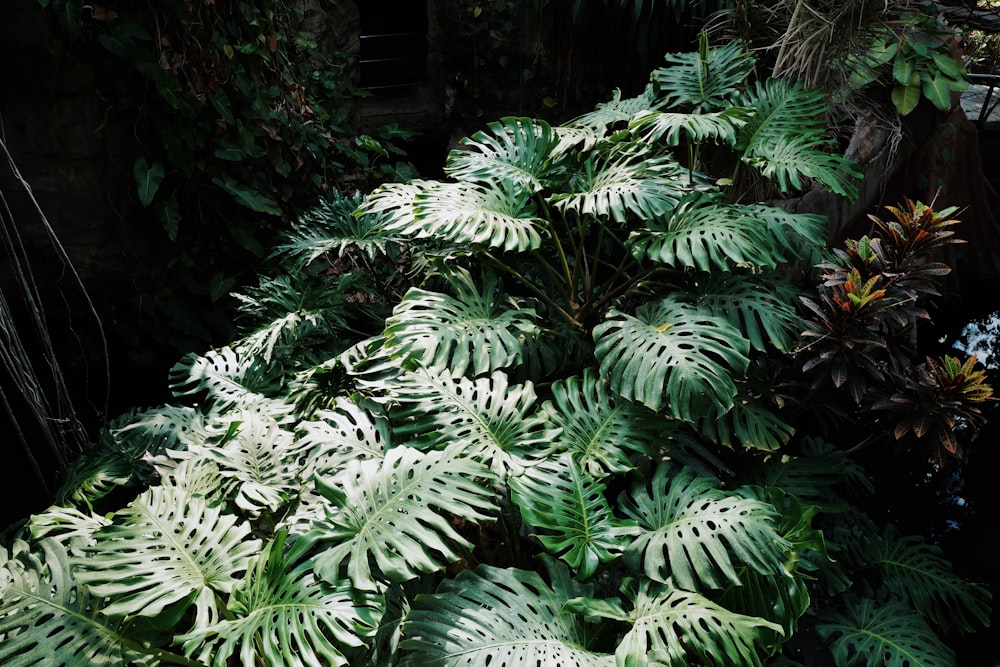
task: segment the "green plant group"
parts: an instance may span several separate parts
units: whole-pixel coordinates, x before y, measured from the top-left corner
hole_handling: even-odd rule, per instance
[[[929,361],[922,367],[890,344],[923,312],[917,309],[945,269],[930,253],[950,241],[951,213],[914,203],[838,254],[827,252],[823,219],[756,202],[754,192],[790,193],[817,186],[854,197],[858,168],[829,149],[824,95],[786,80],[752,81],[753,58],[738,45],[711,48],[704,38],[697,53],[670,54],[641,96],[614,99],[560,126],[520,116],[501,119],[462,141],[447,159],[444,179],[384,184],[367,195],[333,196],[302,220],[276,249],[274,272],[241,294],[242,334],[229,345],[182,358],[169,375],[177,403],[124,414],[74,469],[58,504],[32,518],[0,554],[0,661],[32,665],[57,650],[56,664],[309,665],[801,665],[803,638],[817,639],[837,665],[953,665],[955,655],[940,636],[978,630],[988,623],[990,591],[958,577],[936,546],[874,523],[862,510],[871,483],[843,448],[814,430],[818,413],[857,422],[872,400],[935,402],[935,426],[968,418],[991,394],[971,361]],[[934,428],[909,421],[918,437]]]

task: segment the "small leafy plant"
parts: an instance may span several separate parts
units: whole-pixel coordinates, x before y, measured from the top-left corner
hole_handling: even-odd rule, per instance
[[[447,160],[444,179],[385,184],[358,198],[334,197],[312,214],[275,250],[275,272],[239,297],[245,318],[233,343],[179,360],[169,378],[178,403],[124,415],[72,472],[58,504],[30,519],[0,555],[0,660],[14,665],[44,660],[56,650],[61,663],[224,665],[790,665],[813,632],[838,665],[955,664],[938,631],[973,631],[988,623],[990,593],[957,577],[941,553],[921,539],[878,527],[858,507],[871,485],[843,449],[809,431],[815,421],[790,398],[808,389],[783,378],[804,361],[796,346],[801,331],[814,332],[816,364],[854,370],[851,346],[882,350],[867,340],[901,321],[890,295],[923,291],[934,272],[896,253],[921,233],[904,228],[905,243],[860,242],[842,258],[865,266],[830,264],[819,298],[801,311],[794,264],[823,251],[823,219],[743,200],[763,182],[783,193],[814,185],[853,195],[856,166],[824,149],[822,95],[787,81],[751,82],[752,56],[735,47],[710,48],[705,40],[696,54],[671,54],[640,97],[613,100],[560,127],[530,118],[503,118],[460,143]],[[986,397],[970,366],[946,363],[939,381],[949,401]],[[877,258],[922,278],[920,283],[873,271]],[[945,220],[927,232],[943,243]],[[366,305],[392,303],[386,318]]]

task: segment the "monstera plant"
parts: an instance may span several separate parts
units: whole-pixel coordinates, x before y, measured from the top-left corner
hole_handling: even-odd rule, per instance
[[[639,97],[613,100],[558,127],[534,118],[502,118],[464,140],[448,157],[444,179],[385,184],[367,195],[336,195],[298,223],[275,253],[274,272],[241,296],[244,335],[229,345],[183,358],[169,376],[178,403],[128,413],[114,422],[72,472],[56,505],[32,517],[0,552],[0,662],[6,665],[493,665],[795,665],[804,640],[825,645],[837,665],[953,665],[943,632],[974,632],[989,621],[989,592],[958,577],[936,546],[877,526],[862,511],[868,480],[838,445],[825,439],[791,396],[803,393],[801,335],[818,316],[799,299],[816,288],[807,263],[826,251],[823,219],[753,202],[753,192],[822,187],[853,197],[858,171],[825,141],[825,98],[790,81],[752,81],[753,58],[736,44],[712,49],[704,40],[698,53],[671,55]]]

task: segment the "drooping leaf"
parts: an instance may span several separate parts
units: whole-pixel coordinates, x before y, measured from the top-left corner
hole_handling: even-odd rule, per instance
[[[731,146],[736,143],[737,129],[746,123],[751,110],[740,107],[730,107],[721,111],[706,113],[685,113],[650,110],[639,112],[630,120],[630,129],[645,141],[656,142],[662,140],[669,146],[676,146],[685,143],[702,143],[710,141]]]
[[[480,565],[476,570],[465,570],[455,578],[444,581],[436,594],[417,597],[403,627],[404,639],[401,643],[407,665],[440,665],[444,667],[515,667],[523,665],[558,665],[568,667],[612,667],[615,663],[613,656],[588,649],[587,632],[582,617],[563,611],[563,606],[571,598],[567,591],[550,587],[537,572]]]
[[[164,178],[165,174],[164,166],[160,163],[155,161],[150,165],[144,156],[139,156],[134,163],[133,173],[137,188],[140,201],[144,207],[150,206]]]
[[[637,309],[635,317],[612,310],[607,321],[595,327],[596,355],[600,365],[600,374],[608,379],[612,390],[625,398],[638,401],[657,411],[667,407],[675,418],[692,422],[713,410],[720,415],[731,409],[737,390],[733,377],[745,374],[748,363],[749,344],[739,331],[729,323],[673,296],[647,303]]]
[[[460,550],[473,546],[448,522],[449,515],[474,523],[490,520],[495,508],[492,490],[482,481],[491,479],[490,470],[462,453],[462,446],[425,453],[405,445],[389,449],[384,459],[351,462],[340,475],[317,479],[318,490],[333,504],[317,527],[317,539],[322,541],[322,549],[315,559],[316,571],[329,583],[342,579],[341,566],[346,565],[346,574],[355,588],[362,591],[378,591],[381,581],[399,582],[414,578],[423,572],[434,572],[461,557]]]
[[[624,515],[638,523],[635,536],[625,551],[625,562],[634,571],[643,573],[654,581],[665,582],[670,579],[676,587],[691,591],[740,584],[739,568],[747,567],[766,575],[780,573],[788,544],[776,531],[777,510],[769,504],[722,491],[718,478],[697,476],[693,470],[664,463],[659,465],[648,485],[638,485],[618,500]]]

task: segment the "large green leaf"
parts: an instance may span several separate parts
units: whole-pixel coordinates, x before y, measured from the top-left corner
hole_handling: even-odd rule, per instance
[[[476,285],[469,272],[456,267],[446,275],[455,295],[413,288],[408,291],[385,323],[384,335],[391,352],[404,354],[417,360],[425,367],[449,371],[454,375],[478,376],[522,363],[524,346],[541,332],[535,322],[537,318],[534,309],[508,296],[494,273],[485,272],[481,287]]]
[[[666,667],[729,667],[734,666],[763,667],[763,644],[782,628],[761,618],[735,613],[694,592],[676,589],[669,581],[663,583],[640,580],[637,589],[626,591],[633,606],[627,613],[618,600],[590,600],[581,598],[570,601],[566,609],[579,613],[628,622],[632,627],[621,639],[616,652],[616,665],[623,667],[654,665]]]
[[[851,599],[844,610],[826,609],[820,612],[816,627],[821,637],[826,641],[837,664],[864,667],[952,667],[957,665],[953,651],[944,644],[923,618],[905,604],[894,601],[879,605],[871,599]]]
[[[35,551],[26,542],[14,541],[9,558],[4,547],[0,547],[0,662],[6,667],[102,667],[129,665],[152,667],[160,663],[154,653],[142,651],[138,642],[146,638],[130,632],[130,622],[126,619],[109,617],[99,611],[100,599],[92,595],[73,575],[69,557],[64,546],[51,538],[39,541]]]
[[[667,66],[654,71],[650,76],[658,91],[670,106],[696,112],[706,112],[717,111],[733,105],[733,101],[753,69],[754,59],[741,42],[733,41],[716,48],[709,48],[706,37],[702,35],[699,51],[687,53],[670,53],[665,56]]]
[[[552,400],[545,402],[538,414],[561,432],[552,444],[556,450],[569,452],[582,468],[595,477],[626,472],[634,467],[628,456],[630,451],[652,456],[663,441],[663,432],[671,429],[672,423],[643,406],[615,396],[611,391],[606,380],[599,378],[594,369],[586,369],[582,375],[556,381],[551,388]]]
[[[569,452],[557,457],[545,459],[527,468],[523,474],[510,479],[509,484],[513,500],[518,506],[529,533],[536,536],[550,554],[560,557],[575,570],[579,579],[586,579],[594,575],[602,564],[614,560],[623,550],[627,537],[618,520],[614,516],[605,495],[605,485],[580,468]]]
[[[384,459],[351,462],[337,477],[317,479],[319,490],[333,504],[316,528],[323,547],[316,559],[316,570],[325,581],[336,582],[342,578],[341,566],[346,564],[346,575],[359,591],[377,591],[380,586],[377,580],[397,582],[415,578],[420,572],[433,572],[462,557],[459,550],[473,546],[449,523],[448,514],[474,524],[491,518],[495,508],[493,494],[487,482],[491,476],[488,469],[462,453],[462,446],[427,453],[405,446],[389,449]]]
[[[235,589],[227,605],[228,617],[214,624],[198,628],[177,638],[178,643],[183,643],[185,653],[215,667],[226,667],[235,654],[243,665],[257,664],[261,658],[271,667],[310,667],[316,665],[346,665],[352,649],[363,646],[365,639],[373,634],[381,616],[382,599],[380,595],[366,595],[354,590],[347,579],[331,584],[317,579],[312,560],[302,555],[310,545],[303,539],[289,549],[285,548],[285,533],[279,533],[255,559],[247,571],[243,583]]]
[[[550,587],[537,572],[480,565],[476,570],[465,570],[452,580],[445,580],[435,595],[418,596],[404,624],[401,646],[405,653],[404,664],[449,667],[517,667],[525,665],[558,665],[562,667],[611,667],[615,664],[613,656],[589,650],[585,624],[580,616],[563,612],[563,607],[574,593],[559,587]]]
[[[699,277],[695,290],[697,303],[710,313],[728,320],[746,336],[753,348],[759,351],[766,351],[769,344],[781,352],[790,352],[799,342],[799,336],[805,327],[802,317],[798,314],[796,306],[800,292],[794,286],[778,277],[765,278],[757,274],[723,273]]]
[[[170,369],[170,387],[176,397],[192,396],[203,393],[211,406],[221,411],[231,407],[246,407],[266,404],[268,397],[277,394],[282,386],[278,371],[265,362],[262,357],[250,354],[245,350],[226,346],[221,348],[208,351],[201,355],[193,352],[186,355]],[[276,404],[273,408],[280,412],[289,412],[293,406],[282,407]]]
[[[677,468],[667,463],[659,464],[649,484],[636,485],[630,493],[621,495],[619,505],[623,513],[638,524],[634,538],[625,551],[625,561],[635,572],[642,572],[655,581],[665,582],[669,578],[677,587],[692,591],[740,584],[740,570],[745,566],[765,575],[781,574],[788,543],[776,531],[777,510],[770,504],[720,490],[718,478],[699,476],[689,468]]]
[[[341,396],[329,408],[316,411],[309,420],[298,423],[296,429],[297,440],[308,452],[307,467],[312,473],[323,475],[337,475],[351,460],[382,459],[392,444],[391,428],[387,419],[366,409],[353,400]]]
[[[461,140],[456,148],[449,153],[444,170],[446,174],[463,181],[489,184],[498,181],[510,181],[518,186],[537,192],[543,188],[543,183],[553,167],[550,155],[560,139],[546,122],[529,118],[505,117],[499,121],[488,123],[487,128]]]
[[[711,412],[722,415],[731,408],[737,391],[734,376],[741,376],[748,367],[749,342],[727,321],[709,314],[695,306],[671,296],[639,306],[634,317],[612,310],[607,321],[595,327],[594,334],[601,375],[608,378],[612,390],[625,398],[637,401],[657,411],[666,406],[676,418],[691,422]]]
[[[510,474],[519,474],[532,456],[549,449],[558,432],[532,412],[537,398],[532,384],[510,385],[507,376],[500,371],[479,379],[454,378],[450,374],[421,369],[403,377],[393,391],[392,398],[401,405],[390,415],[396,420],[395,433],[402,437],[416,437],[410,444],[423,447],[439,447],[451,444],[461,445],[473,457],[490,466],[501,479]]]
[[[940,547],[927,543],[921,536],[903,536],[889,528],[880,539],[870,545],[873,561],[881,571],[885,585],[902,599],[907,601],[927,620],[944,632],[953,630],[963,633],[974,632],[990,624],[992,594],[987,588],[967,581],[956,574]]]
[[[647,86],[643,93],[635,97],[622,99],[620,89],[615,89],[610,100],[597,104],[594,110],[587,112],[564,123],[563,127],[585,129],[600,137],[605,136],[610,128],[620,123],[626,123],[639,113],[649,110],[656,106],[655,97],[651,86]],[[556,127],[557,133],[561,129]]]
[[[728,447],[738,445],[744,448],[766,451],[775,451],[786,445],[794,433],[794,428],[775,413],[770,406],[755,398],[742,396],[737,398],[730,410],[724,415],[708,415],[698,423],[698,430],[703,436],[721,445]]]
[[[715,198],[698,193],[685,197],[675,209],[665,216],[646,220],[646,228],[632,232],[627,243],[632,253],[640,260],[651,260],[678,269],[696,269],[707,272],[715,270],[730,271],[737,267],[773,269],[786,258],[780,237],[785,231],[766,224],[755,215],[756,210],[745,206],[719,203]]]
[[[196,609],[196,625],[214,622],[218,618],[217,594],[230,592],[238,582],[237,576],[245,570],[251,557],[260,550],[260,541],[251,538],[251,526],[179,486],[153,486],[113,517],[114,523],[95,532],[92,540],[73,561],[77,580],[87,585],[92,595],[109,600],[101,612],[112,617],[131,615],[152,617],[173,613],[177,619],[193,604]]]
[[[419,239],[430,238],[452,244],[471,244],[512,251],[534,250],[541,246],[547,223],[539,217],[531,200],[531,191],[520,188],[510,182],[500,181],[487,184],[442,182],[433,184],[415,192],[412,202],[412,215],[394,215],[384,222],[386,230],[411,238]]]
[[[615,148],[605,151],[594,151],[589,154],[568,184],[569,191],[552,195],[548,200],[563,212],[572,211],[580,215],[593,215],[625,223],[634,217],[644,219],[663,215],[675,206],[683,195],[691,189],[687,172],[671,157],[667,155],[656,157],[627,145],[623,148]]]
[[[629,128],[645,141],[654,142],[664,140],[667,145],[676,146],[682,143],[699,143],[710,141],[731,146],[735,144],[737,139],[737,130],[746,123],[751,110],[740,107],[731,107],[721,111],[708,113],[686,113],[649,110],[638,113],[630,121]]]

